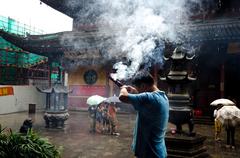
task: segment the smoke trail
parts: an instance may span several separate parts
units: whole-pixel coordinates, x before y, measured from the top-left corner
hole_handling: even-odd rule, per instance
[[[114,66],[119,70],[117,75],[119,79],[128,78],[132,76],[139,68],[140,64],[144,64],[145,68],[149,67],[157,63],[161,65],[163,62],[162,57],[163,51],[165,47],[164,42],[178,43],[188,38],[189,32],[188,33],[189,28],[188,27],[190,23],[189,18],[196,12],[201,10],[203,0],[95,0],[93,3],[93,0],[86,1],[82,0],[70,0],[71,6],[79,6],[79,2],[82,2],[80,7],[78,21],[84,23],[91,23],[93,22],[99,24],[99,32],[106,32],[112,39],[112,43],[108,45],[108,49],[118,50],[116,51],[109,51],[105,57],[110,59],[117,56],[124,56],[132,63],[127,67],[121,62]]]

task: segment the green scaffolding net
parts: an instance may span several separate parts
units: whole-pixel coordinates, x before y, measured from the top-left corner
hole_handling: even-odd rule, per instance
[[[17,73],[22,73],[20,72],[16,72],[20,70],[25,71],[17,68],[26,68],[26,69],[39,64],[44,63],[48,61],[48,58],[44,56],[38,55],[33,52],[27,52],[8,41],[3,38],[0,35],[0,68],[1,66],[0,73],[0,83],[7,84],[12,84],[16,83],[17,77]],[[34,35],[40,35],[45,33],[41,30],[29,25],[23,24],[8,17],[6,17],[0,16],[0,30],[3,30],[4,32],[14,34],[20,36],[25,37],[29,34]],[[57,80],[60,76],[61,78],[61,73],[60,75],[56,72],[52,72],[51,75],[51,79],[53,80]],[[61,64],[54,62],[51,66],[53,67],[62,69]],[[58,35],[54,35],[50,36],[45,36],[42,38],[46,39],[53,38]]]
[[[1,37],[0,38],[0,64],[3,66],[10,66],[27,68],[33,66],[47,61],[47,57],[42,56],[31,53],[24,51],[21,49],[12,44]]]
[[[0,29],[4,30],[4,31],[19,35],[26,36],[28,34],[35,35],[44,34],[44,31],[36,28],[33,26],[27,25],[19,22],[13,19],[8,17],[0,16]]]
[[[27,68],[31,66],[33,66],[43,62],[47,61],[47,57],[42,56],[32,53],[34,52],[29,52],[25,51],[11,43],[7,41],[0,36],[0,62],[1,66],[11,66]],[[43,31],[27,25],[23,24],[8,17],[6,17],[0,16],[0,29],[4,30],[6,32],[11,33],[22,36],[26,36],[27,34],[31,34],[36,35],[43,34]]]

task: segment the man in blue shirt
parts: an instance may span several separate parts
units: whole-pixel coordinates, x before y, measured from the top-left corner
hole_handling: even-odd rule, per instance
[[[121,87],[119,98],[122,102],[129,103],[133,105],[135,109],[138,113],[135,126],[134,133],[132,148],[135,153],[135,156],[139,158],[166,158],[167,154],[164,137],[167,127],[169,115],[169,102],[167,97],[163,91],[160,91],[154,83],[154,80],[151,74],[146,71],[142,70],[137,73],[132,79],[132,83],[134,87],[125,85]]]

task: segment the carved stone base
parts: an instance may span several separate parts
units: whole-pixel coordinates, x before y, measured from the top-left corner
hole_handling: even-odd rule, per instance
[[[210,156],[207,152],[206,146],[204,146],[204,142],[206,139],[207,138],[203,136],[198,134],[194,135],[196,136],[191,137],[184,134],[178,135],[179,134],[175,134],[167,133],[165,138],[168,154],[168,158],[209,158]]]
[[[46,113],[45,111],[44,118],[46,124],[46,128],[60,128],[60,129],[64,127],[64,123],[69,117],[69,113],[66,111],[53,112],[47,111]]]

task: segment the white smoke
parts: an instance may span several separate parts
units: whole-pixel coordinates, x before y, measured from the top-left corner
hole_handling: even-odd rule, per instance
[[[126,57],[131,63],[128,67],[124,66],[122,62],[116,64],[117,66],[118,79],[125,79],[130,77],[138,70],[140,65],[144,64],[146,68],[151,66],[157,63],[161,65],[163,61],[162,58],[163,51],[165,47],[164,42],[178,43],[189,37],[188,36],[188,27],[190,23],[189,18],[193,15],[192,10],[193,11],[200,7],[203,0],[94,0],[96,1],[89,0],[88,3],[84,1],[84,8],[79,13],[79,18],[84,22],[85,18],[87,23],[91,18],[95,23],[99,24],[99,31],[107,33],[112,39],[112,43],[107,47],[114,47],[114,49],[119,51],[112,51],[108,52],[108,58],[115,57],[120,53]],[[76,0],[71,0],[71,5],[76,7]],[[82,0],[78,0],[80,3]]]

